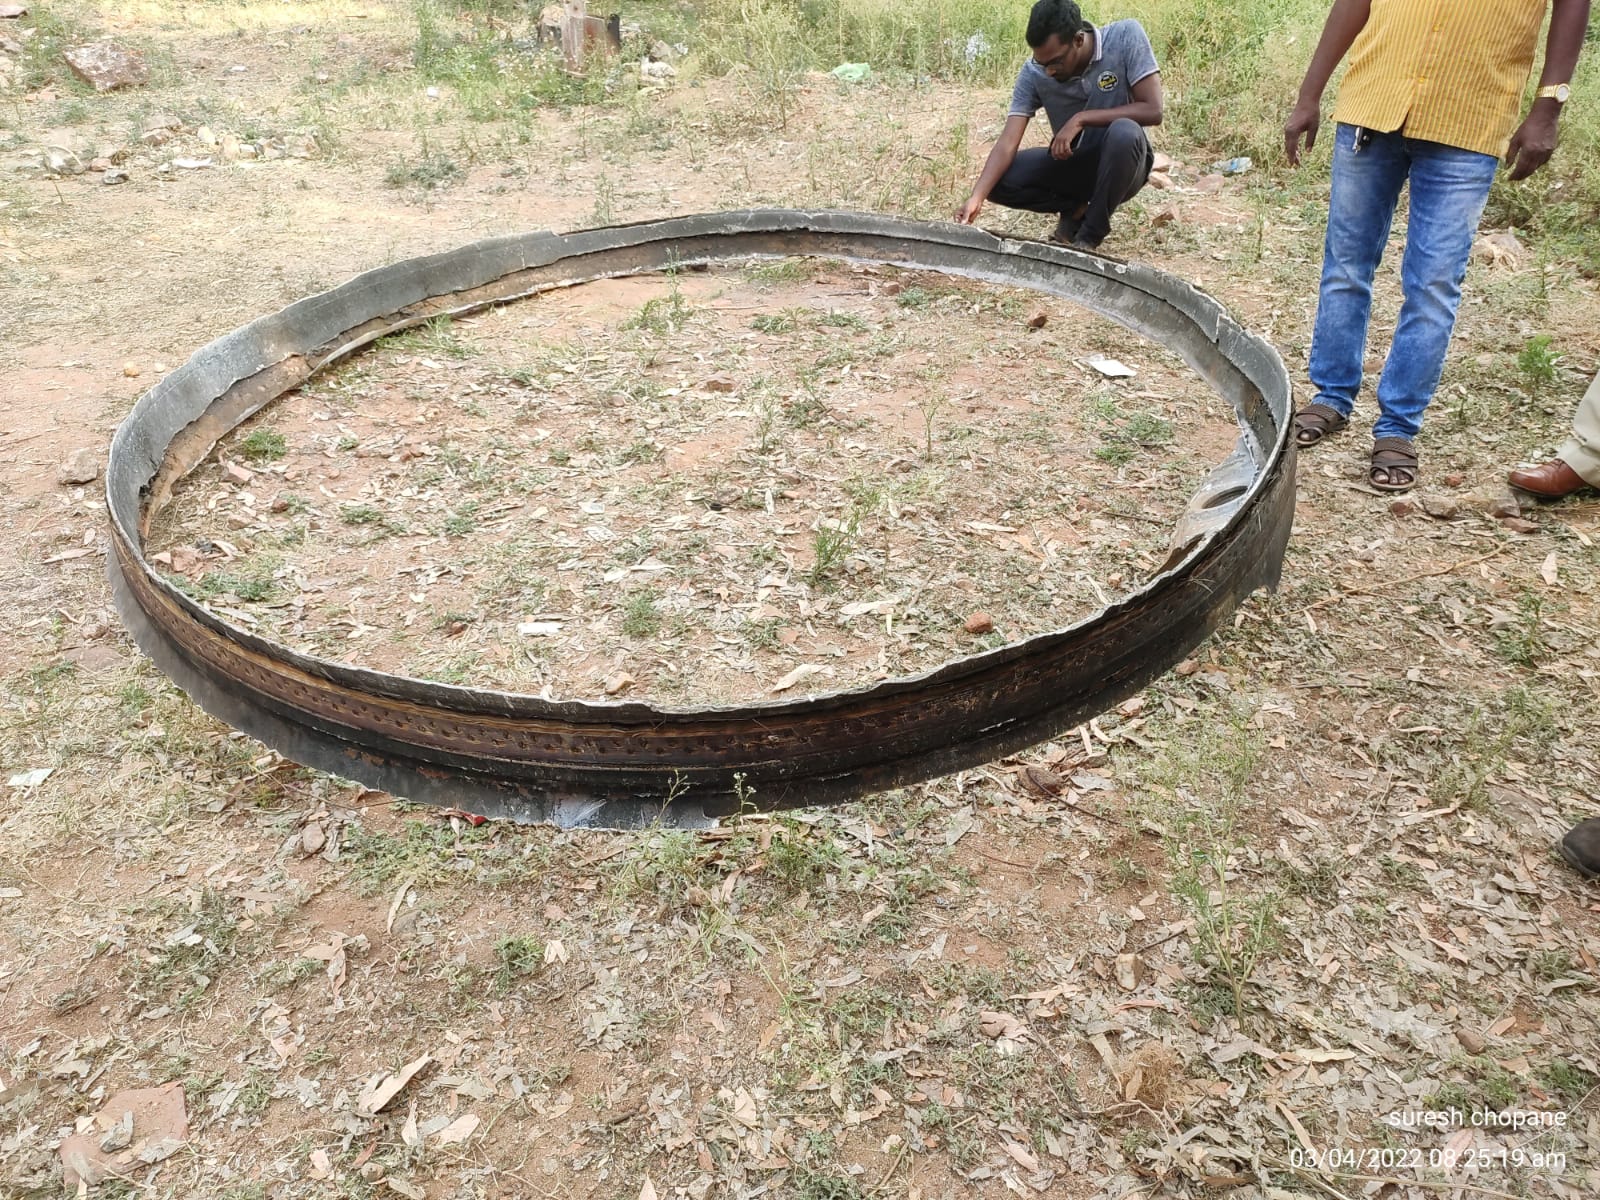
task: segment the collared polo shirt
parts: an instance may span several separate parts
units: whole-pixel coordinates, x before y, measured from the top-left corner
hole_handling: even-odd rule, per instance
[[[1401,130],[1408,136],[1500,157],[1505,153],[1522,105],[1548,0],[1371,0],[1369,19],[1353,44],[1333,120],[1386,133]]]
[[[1093,30],[1094,52],[1085,73],[1065,82],[1058,82],[1031,58],[1025,61],[1014,86],[1009,114],[1031,118],[1044,107],[1053,131],[1059,131],[1069,118],[1084,109],[1118,107],[1131,103],[1133,85],[1160,70],[1147,35],[1138,21],[1126,18]]]

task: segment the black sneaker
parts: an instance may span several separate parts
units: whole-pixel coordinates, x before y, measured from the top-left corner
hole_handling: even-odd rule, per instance
[[[1081,219],[1066,213],[1062,213],[1055,229],[1049,236],[1050,241],[1064,245],[1072,245],[1077,238],[1081,225]]]
[[[1590,818],[1581,822],[1568,832],[1557,845],[1558,852],[1571,866],[1587,878],[1600,878],[1600,818]]]

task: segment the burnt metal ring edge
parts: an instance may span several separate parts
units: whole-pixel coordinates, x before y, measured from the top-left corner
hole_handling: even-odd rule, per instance
[[[1177,663],[1257,587],[1276,584],[1294,511],[1289,377],[1272,346],[1239,326],[1213,298],[1163,272],[1040,243],[1000,239],[976,229],[836,211],[745,210],[556,235],[539,233],[496,238],[374,270],[217,339],[143,395],[116,433],[106,474],[113,546],[107,562],[119,610],[141,648],[207,711],[300,762],[414,799],[520,819],[593,826],[702,825],[735,811],[833,802],[975,765],[1050,737],[1130,695]],[[260,638],[197,605],[160,577],[141,547],[148,489],[179,439],[198,430],[205,449],[284,390],[238,400],[241,387],[290,361],[312,359],[307,376],[376,338],[439,311],[465,311],[599,278],[660,270],[669,265],[806,254],[922,268],[1021,286],[1066,298],[1149,336],[1160,336],[1233,405],[1241,425],[1240,446],[1196,495],[1169,564],[1132,595],[1073,625],[862,689],[724,708],[669,709],[636,702],[560,701],[429,683],[306,656]],[[533,286],[483,298],[499,282],[525,276]]]

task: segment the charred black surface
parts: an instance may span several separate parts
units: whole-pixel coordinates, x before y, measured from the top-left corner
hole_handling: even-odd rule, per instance
[[[142,397],[115,437],[106,478],[114,541],[109,567],[120,611],[141,648],[204,709],[295,760],[405,797],[519,820],[617,828],[702,825],[747,806],[762,810],[836,802],[978,764],[1047,739],[1134,693],[1179,661],[1257,588],[1276,584],[1292,522],[1294,502],[1289,380],[1273,348],[1236,325],[1216,301],[1164,273],[1040,243],[1005,241],[974,229],[859,214],[777,210],[715,214],[555,236],[546,232],[491,240],[374,271],[220,338]],[[863,689],[739,707],[667,708],[636,702],[558,701],[430,683],[303,655],[226,622],[163,580],[143,554],[143,535],[176,481],[203,460],[221,436],[310,375],[386,334],[419,322],[601,278],[718,261],[797,255],[897,264],[1036,289],[1077,302],[1157,341],[1186,359],[1237,411],[1240,445],[1196,494],[1174,537],[1174,556],[1139,592],[1076,625]]]

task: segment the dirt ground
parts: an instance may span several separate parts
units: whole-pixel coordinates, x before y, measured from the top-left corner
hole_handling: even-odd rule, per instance
[[[1550,851],[1572,821],[1600,813],[1595,592],[1600,506],[1584,498],[1507,515],[1504,469],[1550,453],[1600,356],[1596,282],[1533,248],[1475,259],[1450,364],[1421,441],[1424,484],[1399,511],[1363,482],[1370,398],[1349,433],[1302,457],[1296,528],[1279,592],[1255,596],[1192,661],[1122,709],[1017,759],[831,810],[745,820],[710,834],[613,835],[476,824],[300,769],[204,716],[136,652],[109,604],[101,485],[59,482],[74,450],[99,455],[140,391],[215,336],[370,267],[494,234],[762,204],[851,206],[933,218],[953,209],[1003,115],[999,89],[805,79],[786,122],[730,120],[763,99],[751,73],[699,79],[690,59],[660,88],[618,81],[606,102],[485,115],[465,88],[431,83],[414,65],[411,9],[377,3],[193,5],[140,0],[50,14],[146,49],[151,81],[100,96],[19,52],[0,106],[0,603],[0,1195],[55,1196],[109,1169],[92,1194],[175,1197],[614,1197],[1594,1195],[1600,1187],[1600,897]],[[318,649],[481,680],[513,672],[514,623],[597,600],[518,548],[507,504],[614,503],[588,572],[664,563],[649,604],[617,605],[566,683],[652,689],[682,653],[738,641],[716,686],[759,689],[831,644],[798,642],[779,586],[732,624],[696,623],[706,563],[727,565],[747,605],[775,563],[797,577],[815,567],[816,531],[860,497],[814,466],[824,422],[789,424],[763,457],[760,408],[745,408],[720,475],[693,478],[693,428],[753,389],[748,361],[696,362],[693,347],[737,337],[799,378],[825,342],[860,344],[901,327],[916,358],[860,356],[879,380],[812,379],[833,418],[855,402],[872,455],[919,460],[928,430],[914,398],[931,379],[973,403],[934,415],[932,450],[980,460],[993,491],[841,557],[834,602],[875,601],[926,575],[923,654],[940,654],[1013,573],[1015,546],[974,547],[969,593],[909,556],[917,540],[978,520],[1055,542],[1063,602],[1083,603],[1161,537],[1137,518],[1151,490],[1180,501],[1200,459],[1220,457],[1216,404],[1158,348],[1051,306],[1044,330],[1028,330],[1031,303],[984,291],[968,344],[939,346],[940,300],[903,305],[875,278],[827,268],[684,283],[700,323],[625,326],[672,285],[655,279],[562,296],[561,324],[594,323],[599,382],[556,386],[571,341],[517,345],[531,306],[414,334],[265,412],[226,454],[264,478],[246,506],[215,461],[201,468],[163,535],[171,552],[219,527],[263,546],[264,573],[192,584],[212,602],[243,609],[295,594],[276,631]],[[1202,191],[1203,149],[1165,142],[1176,186],[1130,203],[1106,248],[1199,282],[1277,346],[1303,382],[1326,179],[1263,169]],[[766,497],[802,512],[775,531],[767,505],[692,508],[729,525],[641,539],[648,485]],[[384,477],[416,414],[465,396],[477,409]],[[30,167],[50,145],[129,173],[124,183]],[[980,367],[1035,380],[1017,411],[985,406]],[[665,355],[656,391],[616,394],[640,354]],[[1393,328],[1398,260],[1382,268],[1375,345]],[[1080,362],[1091,351],[1136,365],[1133,381],[1098,381]],[[33,13],[0,26],[17,45],[58,34]],[[988,211],[989,227],[1037,237],[1044,219]],[[435,595],[398,571],[420,554],[440,568]],[[864,672],[917,667],[862,639]],[[591,420],[596,403],[661,425]],[[385,601],[418,593],[410,624]]]

